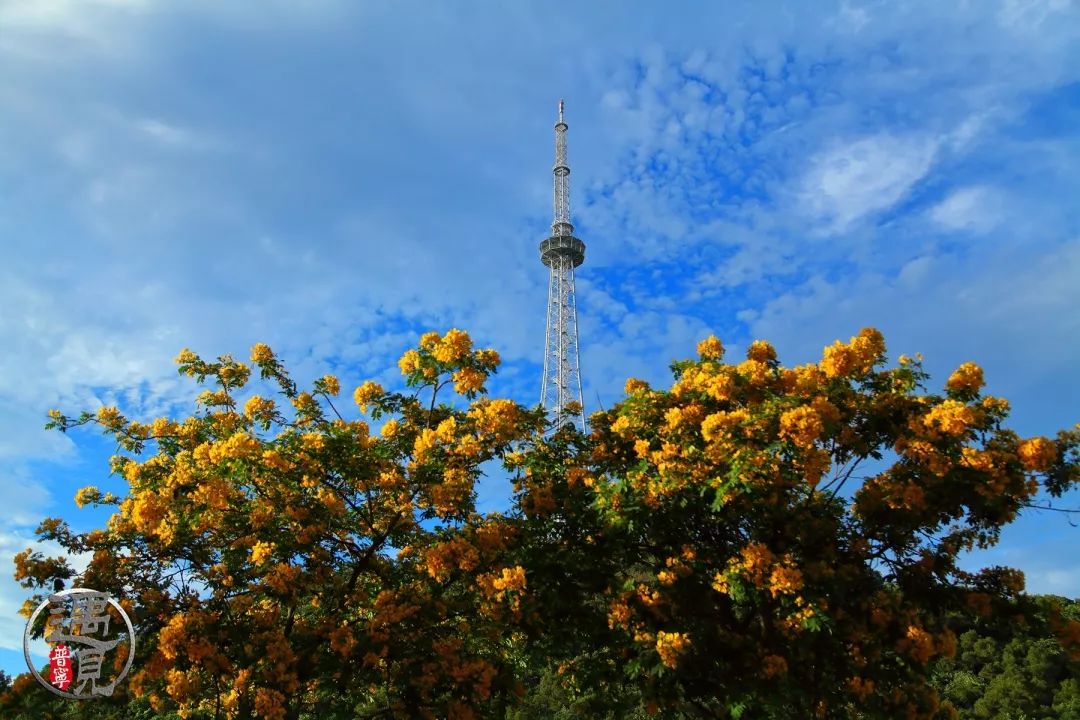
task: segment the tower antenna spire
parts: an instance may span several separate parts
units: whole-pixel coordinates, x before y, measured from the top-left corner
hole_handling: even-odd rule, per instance
[[[546,322],[544,368],[540,404],[553,415],[553,427],[557,428],[569,420],[567,405],[572,401],[583,407],[578,341],[575,282],[575,269],[584,262],[585,244],[573,235],[569,209],[569,180],[570,170],[567,158],[566,139],[567,125],[564,118],[564,102],[560,99],[558,109],[558,119],[555,125],[555,161],[553,172],[554,217],[550,236],[539,244],[542,263],[549,268],[549,287]],[[579,426],[584,430],[583,410]]]

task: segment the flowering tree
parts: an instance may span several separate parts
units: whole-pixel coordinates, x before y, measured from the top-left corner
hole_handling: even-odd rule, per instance
[[[494,350],[474,350],[466,333],[453,329],[443,337],[431,332],[400,363],[413,394],[388,393],[371,381],[355,389],[354,402],[384,424],[376,436],[364,420],[346,420],[335,409],[339,380],[328,375],[301,392],[268,347],[256,344],[250,358],[264,379],[272,381],[292,410],[288,415],[275,399],[254,395],[240,401],[252,369],[226,356],[210,363],[185,350],[177,359],[182,373],[215,386],[198,397],[200,412],[180,422],[161,417],[148,425],[126,419],[113,407],[72,419],[54,411],[50,425],[61,430],[95,422],[115,437],[125,452],[112,459],[113,471],[125,477],[131,490],[123,499],[90,487],[80,490],[75,501],[118,506],[105,529],[76,535],[59,518],[43,521],[39,533],[73,551],[93,553],[79,583],[119,595],[139,619],[139,655],[129,683],[131,693],[147,697],[155,709],[175,708],[180,715],[279,718],[343,708],[372,715],[473,717],[471,708],[495,701],[513,689],[506,661],[506,626],[513,623],[525,583],[522,568],[499,566],[498,552],[509,541],[513,527],[500,517],[475,515],[473,488],[482,464],[505,455],[511,444],[541,427],[542,415],[508,401],[483,398],[484,382],[500,361]],[[16,557],[16,578],[41,589],[73,574],[62,560],[42,558],[28,551]],[[464,411],[439,402],[448,385],[473,403]]]
[[[924,394],[925,374],[916,360],[901,357],[898,368],[883,369],[885,348],[881,334],[869,328],[845,343],[826,348],[820,363],[783,368],[768,342],[753,342],[743,363],[725,364],[722,343],[712,337],[699,344],[699,359],[674,364],[675,382],[669,390],[653,390],[644,381],[628,380],[625,400],[609,411],[592,415],[588,450],[572,455],[574,467],[552,467],[539,458],[534,479],[557,498],[548,517],[530,523],[531,556],[543,564],[526,572],[535,585],[578,596],[580,642],[601,650],[575,657],[577,647],[562,654],[560,669],[590,688],[614,687],[629,679],[637,684],[651,710],[675,709],[702,717],[948,717],[928,683],[928,662],[954,652],[956,639],[946,623],[949,613],[1004,614],[1024,588],[1022,573],[1002,567],[967,573],[956,565],[959,552],[996,543],[1000,531],[1042,488],[1055,497],[1080,480],[1077,430],[1060,432],[1056,439],[1022,439],[1001,426],[1009,409],[1005,400],[981,396],[982,370],[966,362],[948,380],[944,394]],[[579,522],[585,507],[595,510],[591,529],[565,552],[578,561],[583,547],[597,548],[598,558],[587,561],[593,593],[555,572],[564,542],[549,539],[556,528]],[[1080,660],[1080,623],[1052,620],[1067,649]]]
[[[136,617],[141,640],[129,692],[181,717],[504,717],[525,691],[524,682],[546,669],[582,713],[628,717],[630,703],[646,712],[708,717],[932,717],[943,711],[927,679],[927,663],[954,650],[949,614],[1004,614],[1024,588],[1022,574],[1001,567],[970,574],[956,567],[960,551],[990,544],[1040,488],[1057,497],[1080,479],[1080,431],[1024,440],[1004,428],[1006,401],[981,396],[982,371],[966,363],[949,380],[944,394],[925,394],[919,362],[902,357],[897,368],[884,369],[884,342],[875,330],[827,348],[820,363],[784,369],[767,343],[754,342],[744,363],[728,365],[715,337],[700,343],[698,360],[677,363],[670,391],[630,379],[623,403],[591,417],[591,434],[546,428],[543,413],[485,395],[484,383],[500,361],[493,350],[474,350],[466,333],[427,334],[399,362],[412,394],[390,393],[370,381],[355,390],[354,401],[381,429],[338,414],[339,381],[328,375],[301,392],[268,347],[256,345],[250,360],[280,397],[244,396],[252,368],[227,356],[210,363],[184,350],[179,371],[211,386],[190,418],[136,423],[112,408],[71,418],[54,411],[50,425],[61,430],[96,422],[121,443],[112,467],[130,486],[125,498],[84,487],[76,501],[117,506],[105,529],[77,535],[60,519],[44,520],[38,534],[93,559],[77,582],[118,595]],[[507,516],[474,511],[475,480],[494,461],[514,477],[516,502]],[[16,558],[16,578],[39,591],[74,574],[64,561],[26,551]],[[1080,624],[1053,621],[1067,651],[1080,652]],[[444,401],[450,387],[468,402],[461,408]],[[869,461],[880,466],[866,478],[857,474]]]

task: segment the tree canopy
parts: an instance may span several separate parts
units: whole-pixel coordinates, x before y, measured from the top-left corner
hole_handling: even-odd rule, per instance
[[[755,341],[742,362],[729,363],[714,336],[698,344],[698,358],[674,363],[670,389],[629,379],[622,402],[589,418],[590,433],[547,426],[544,411],[487,395],[486,385],[500,358],[457,330],[426,334],[399,361],[408,391],[395,393],[366,381],[352,395],[361,415],[339,408],[340,380],[326,375],[302,391],[268,346],[255,345],[248,365],[226,355],[210,362],[185,349],[177,359],[179,371],[206,386],[191,417],[139,422],[110,407],[72,417],[52,410],[49,427],[64,431],[95,423],[119,443],[110,469],[127,483],[123,496],[83,487],[75,502],[116,507],[105,528],[77,534],[61,518],[44,519],[37,534],[92,559],[77,584],[113,593],[136,618],[139,639],[133,673],[114,702],[193,718],[531,717],[545,693],[579,716],[758,718],[984,717],[1012,692],[1000,675],[1043,676],[1044,686],[1026,683],[1034,702],[1074,707],[1076,663],[1080,656],[1080,624],[1075,612],[1044,604],[1033,614],[1020,571],[997,567],[966,573],[957,563],[963,551],[995,544],[1002,530],[1041,492],[1057,498],[1080,481],[1080,426],[1049,437],[1022,438],[1005,427],[1009,404],[984,394],[981,368],[966,362],[934,393],[917,357],[887,368],[884,338],[873,328],[826,348],[819,362],[784,368],[769,343]],[[55,581],[75,576],[67,561],[26,550],[16,558],[16,577],[41,600]],[[515,501],[506,513],[478,513],[476,480],[495,467],[512,477]],[[958,620],[1029,626],[1039,639],[1017,648],[982,645]],[[275,388],[275,398],[250,393],[254,371]]]

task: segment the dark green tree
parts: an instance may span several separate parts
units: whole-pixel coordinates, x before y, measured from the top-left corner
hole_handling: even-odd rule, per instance
[[[1054,596],[1026,597],[1017,602],[1018,622],[1004,622],[997,618],[978,619],[957,617],[958,647],[955,657],[939,659],[934,670],[934,681],[943,699],[956,709],[961,720],[991,719],[998,720],[1041,720],[1045,719],[1080,720],[1080,662],[1070,657],[1052,631],[1055,625],[1080,617],[1080,602]]]

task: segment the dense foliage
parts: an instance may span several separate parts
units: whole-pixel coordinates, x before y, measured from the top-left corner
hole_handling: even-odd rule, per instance
[[[1006,643],[995,661],[956,622],[1026,623],[1022,573],[1001,567],[968,574],[956,565],[963,550],[989,546],[1040,490],[1057,497],[1080,481],[1080,429],[1024,440],[1004,427],[1008,402],[981,395],[982,371],[966,362],[949,378],[943,393],[927,393],[920,363],[907,357],[886,369],[884,339],[873,329],[825,349],[821,362],[785,369],[765,341],[751,344],[745,361],[729,365],[715,337],[700,343],[698,359],[674,364],[675,383],[664,391],[630,379],[623,402],[590,418],[591,433],[546,428],[543,412],[486,396],[484,384],[500,362],[494,350],[474,350],[467,334],[427,334],[399,362],[411,393],[393,393],[367,381],[353,393],[363,418],[348,419],[338,411],[339,380],[327,375],[302,392],[267,346],[252,348],[252,366],[278,389],[279,399],[244,394],[253,368],[226,355],[212,363],[184,350],[179,371],[212,385],[190,418],[137,423],[111,407],[72,418],[54,410],[49,426],[62,430],[97,422],[123,449],[111,462],[130,488],[123,498],[84,487],[75,501],[116,506],[106,528],[75,534],[62,519],[43,520],[38,535],[93,558],[77,584],[117,594],[139,621],[138,655],[125,689],[138,711],[194,717],[541,717],[546,702],[558,700],[557,716],[769,718],[934,717],[982,711],[970,689],[988,704],[1013,652]],[[1044,607],[1044,653],[1023,666],[1032,674],[1053,663],[1058,684],[1031,702],[1069,704],[1080,644],[1078,618]],[[39,593],[74,574],[65,560],[27,551],[16,557],[16,578]],[[499,467],[513,478],[516,502],[508,515],[476,513],[475,481]],[[100,704],[102,713],[127,701],[127,695]],[[27,702],[25,687],[2,702]]]
[[[1066,652],[1050,631],[1054,619],[1080,621],[1080,602],[1059,597],[1046,596],[1027,599],[1025,620],[1020,623],[1003,623],[992,619],[954,617],[959,642],[954,657],[941,659],[934,668],[933,680],[945,701],[958,708],[960,720],[981,720],[987,718],[1010,718],[1032,720],[1080,720],[1080,662]]]

